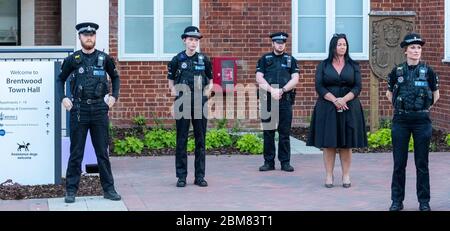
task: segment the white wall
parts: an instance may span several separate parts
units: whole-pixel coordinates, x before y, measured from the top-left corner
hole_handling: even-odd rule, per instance
[[[103,50],[107,53],[109,52],[109,0],[76,0],[76,23],[87,22],[93,22],[99,24],[99,29],[97,33],[96,49]],[[77,38],[77,49],[82,49],[78,39]],[[74,36],[78,36],[76,31],[73,24],[73,30]]]

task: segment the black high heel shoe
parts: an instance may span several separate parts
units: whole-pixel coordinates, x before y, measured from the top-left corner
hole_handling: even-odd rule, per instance
[[[326,183],[323,185],[327,188],[333,188],[334,187],[333,183],[334,179],[334,175],[332,178],[332,183],[328,184]]]
[[[351,182],[345,183],[344,184],[344,179],[343,182],[342,186],[345,188],[350,188],[351,186]]]

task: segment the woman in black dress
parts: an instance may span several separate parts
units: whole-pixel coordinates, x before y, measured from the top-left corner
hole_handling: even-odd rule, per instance
[[[367,136],[365,128],[365,120],[361,104],[358,98],[361,88],[361,77],[359,64],[350,58],[348,42],[345,34],[334,34],[330,42],[328,58],[317,65],[316,72],[315,87],[318,94],[318,98],[314,110],[312,117],[307,145],[323,149],[326,177],[325,186],[329,188],[333,187],[333,172],[336,154],[339,151],[342,169],[342,179],[343,187],[347,188],[351,187],[350,176],[350,171],[352,148],[359,148],[367,146]]]

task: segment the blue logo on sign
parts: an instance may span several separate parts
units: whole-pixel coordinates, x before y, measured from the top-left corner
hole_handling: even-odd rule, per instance
[[[1,129],[0,132],[0,136],[5,136],[6,132],[5,130]]]

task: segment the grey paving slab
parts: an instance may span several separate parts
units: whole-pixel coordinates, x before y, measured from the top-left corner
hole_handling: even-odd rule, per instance
[[[315,147],[308,146],[307,147],[305,142],[295,138],[295,137],[290,136],[291,148],[291,154],[322,154],[322,151],[319,149]]]
[[[64,202],[64,198],[54,198],[48,199],[48,203],[49,211],[128,211],[123,201],[113,201],[105,199],[101,196],[96,196],[94,197],[76,197],[75,203],[71,203],[69,204]]]

